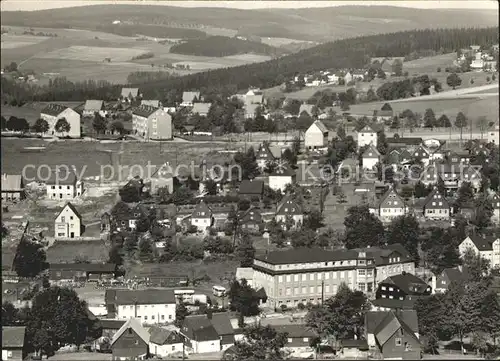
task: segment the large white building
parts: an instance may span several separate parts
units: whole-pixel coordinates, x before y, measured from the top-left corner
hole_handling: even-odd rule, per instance
[[[132,112],[132,119],[133,133],[145,139],[158,140],[167,140],[172,139],[172,118],[169,113],[161,108],[157,108],[145,105],[141,105]]]
[[[490,261],[490,268],[500,267],[500,237],[497,235],[493,236],[469,236],[465,238],[459,246],[459,252],[462,257],[468,250],[472,250],[476,255],[479,255],[483,258]]]
[[[81,138],[81,118],[79,113],[72,109],[68,107],[58,104],[54,104],[52,103],[43,108],[40,114],[40,118],[48,122],[49,127],[48,134],[57,136],[64,137],[68,136],[72,138]],[[69,131],[61,132],[56,132],[56,125],[60,119],[65,119],[68,124],[70,128]]]
[[[253,285],[255,289],[263,288],[268,298],[267,303],[270,307],[279,307],[284,304],[290,307],[295,307],[300,303],[305,304],[309,303],[318,304],[324,299],[330,298],[336,294],[340,284],[345,283],[350,289],[363,291],[370,296],[374,296],[378,283],[391,276],[399,274],[404,271],[410,273],[415,273],[415,264],[408,252],[399,243],[383,248],[371,248],[355,250],[339,250],[333,251],[316,248],[308,249],[291,249],[284,251],[273,251],[261,256],[256,257],[252,267],[254,271],[253,280]]]
[[[329,132],[327,128],[320,120],[316,120],[316,121],[312,123],[310,127],[306,131],[304,137],[304,142],[305,148],[311,150],[327,147],[328,143]]]
[[[366,125],[364,128],[357,132],[357,143],[358,149],[370,144],[373,144],[373,146],[377,147],[377,134],[370,125]]]
[[[108,289],[105,294],[105,301],[108,312],[108,317],[116,319],[127,319],[134,318],[139,320],[143,324],[160,324],[171,323],[175,321],[176,300],[173,290],[155,289],[138,290]]]
[[[76,209],[72,204],[68,202],[57,216],[55,220],[55,238],[77,238],[81,236],[82,230],[82,217]]]
[[[45,180],[47,196],[48,199],[57,200],[69,200],[73,199],[82,195],[84,190],[84,185],[82,181],[78,179],[74,172],[66,172],[62,170],[53,170],[50,174],[50,178],[47,180]]]

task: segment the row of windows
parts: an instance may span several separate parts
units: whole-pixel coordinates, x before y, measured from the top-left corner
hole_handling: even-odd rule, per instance
[[[447,214],[448,214],[448,210],[447,209],[445,210],[440,209],[438,210],[427,209],[426,212],[432,214],[436,213],[437,215],[437,213],[442,214],[442,213]]]
[[[150,305],[152,308],[156,306],[161,306],[161,304],[153,304],[155,305]],[[134,307],[134,305],[129,305],[128,307],[129,309],[133,309]],[[136,307],[138,310],[141,309],[141,305],[137,305]],[[143,305],[143,308],[146,309],[147,309],[149,305]],[[127,305],[122,305],[123,309],[127,309]],[[162,305],[166,308],[170,305],[166,304],[164,304]]]
[[[355,266],[358,262],[355,260],[347,260],[343,261],[336,261],[322,262],[308,263],[294,264],[282,265],[278,265],[278,269],[296,269],[313,268],[325,266],[327,267],[330,266]],[[366,260],[366,264],[371,264],[374,262],[371,260]],[[364,264],[365,260],[360,260],[358,264]]]
[[[51,186],[51,189],[56,189],[56,187],[55,186]],[[67,186],[68,191],[70,188],[71,190],[71,186]],[[59,186],[59,189],[62,189],[62,186]]]
[[[160,319],[163,321],[165,320],[165,315],[161,315]],[[155,321],[155,315],[152,315],[151,318],[151,320]],[[172,320],[172,315],[168,315],[168,320]],[[147,321],[148,319],[148,315],[144,316],[144,320]],[[127,316],[123,316],[122,319],[126,319],[129,317]],[[142,319],[142,316],[140,315],[138,315],[137,318]]]
[[[307,281],[322,280],[322,279],[326,280],[330,279],[330,274],[332,274],[332,279],[337,279],[337,273],[339,273],[339,278],[348,278],[353,277],[355,271],[335,271],[331,272],[309,273],[304,273],[300,275],[298,274],[293,275],[293,281],[298,283],[299,278],[303,281]],[[292,282],[292,275],[286,275],[286,282]],[[277,282],[282,283],[284,279],[284,277],[280,275]]]

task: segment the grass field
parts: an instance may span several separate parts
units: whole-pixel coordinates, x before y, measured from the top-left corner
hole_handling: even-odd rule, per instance
[[[125,62],[132,59],[133,57],[138,56],[147,52],[147,49],[127,48],[98,47],[80,46],[70,46],[72,47],[59,49],[39,56],[37,57],[53,59],[63,59],[87,61],[101,62],[105,60],[105,58],[110,58],[112,62]]]

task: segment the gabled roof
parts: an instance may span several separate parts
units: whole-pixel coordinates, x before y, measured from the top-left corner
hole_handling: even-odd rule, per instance
[[[208,205],[202,200],[195,208],[193,212],[192,213],[192,218],[210,218],[212,215],[212,211]]]
[[[378,202],[377,208],[401,208],[405,206],[403,198],[399,196],[393,187],[391,187],[380,199],[379,204]],[[395,202],[399,202],[396,205]]]
[[[212,317],[211,322],[216,331],[219,336],[228,335],[234,335],[234,330],[231,324],[231,322],[227,312],[222,312],[224,313],[213,313],[211,317]]]
[[[376,133],[376,132],[371,125],[366,125],[366,126],[362,128],[362,129],[357,132],[359,133]]]
[[[121,96],[124,98],[129,98],[127,97],[131,96],[134,98],[136,98],[138,96],[139,90],[138,88],[122,88],[121,92]]]
[[[98,111],[103,109],[104,107],[104,102],[101,100],[88,100],[85,102],[84,109],[84,110],[89,111]]]
[[[210,103],[195,103],[193,104],[192,113],[195,114],[197,113],[201,114],[208,113],[210,108],[212,104]]]
[[[270,176],[274,176],[293,177],[296,175],[296,172],[291,169],[286,163],[282,163],[277,165],[274,170],[270,175]]]
[[[442,275],[447,277],[449,279],[450,283],[453,282],[460,282],[466,279],[468,274],[467,269],[468,268],[462,268],[462,271],[458,268],[447,268],[442,271]]]
[[[319,120],[317,120],[312,123],[312,124],[308,129],[308,130],[315,126],[323,133],[325,133],[329,131],[327,127]]]
[[[240,216],[240,222],[241,224],[250,223],[261,223],[262,221],[262,216],[260,210],[257,208],[251,208],[246,211],[242,212]]]
[[[75,216],[79,218],[80,222],[82,219],[82,217],[71,202],[68,202],[61,210],[56,217],[56,219],[61,215],[66,208],[68,208],[73,212]]]
[[[242,180],[239,187],[239,194],[245,194],[262,195],[264,187],[264,182],[259,180]]]
[[[299,215],[303,214],[303,211],[301,206],[295,201],[290,198],[292,197],[286,197],[283,201],[278,207],[276,214],[279,215],[284,215],[288,216]]]
[[[193,339],[197,341],[207,341],[218,340],[220,339],[219,335],[209,319],[208,319],[207,315],[194,315],[190,316],[187,316],[184,321],[184,326],[191,330]]]
[[[407,160],[409,160],[413,158],[413,156],[406,147],[400,154],[400,160],[403,161],[406,159]]]
[[[134,318],[130,318],[125,323],[116,333],[113,337],[111,344],[112,345],[122,336],[124,332],[128,330],[130,328],[147,344],[149,343],[150,336],[148,332],[145,328],[143,328],[139,321]]]
[[[163,345],[175,343],[181,343],[183,338],[179,335],[175,331],[160,327],[156,326],[153,326],[149,328],[150,339],[149,340],[150,343],[154,343],[158,345]]]
[[[317,336],[317,334],[307,326],[304,324],[291,324],[287,325],[276,325],[270,326],[274,329],[279,333],[286,333],[288,338],[312,338]]]
[[[200,92],[196,92],[188,91],[187,92],[183,92],[182,97],[182,102],[185,103],[191,103],[196,99],[194,98],[199,99],[200,97]]]
[[[99,321],[98,321],[103,330],[109,329],[110,330],[119,330],[126,322],[125,320],[111,319],[99,319]]]
[[[364,158],[379,158],[380,156],[380,154],[376,147],[372,144],[370,144],[363,153],[362,156]]]
[[[450,207],[449,203],[446,199],[439,191],[436,186],[429,194],[426,198],[423,204],[424,209],[425,208],[436,209],[449,209]],[[433,200],[437,204],[433,205],[432,205]],[[439,205],[439,202],[442,202],[442,205]]]
[[[486,236],[482,237],[477,235],[471,235],[473,236],[469,236],[465,239],[469,238],[474,244],[479,251],[491,251],[493,248],[493,242],[499,238],[498,236]]]
[[[419,155],[423,154],[423,158],[429,158],[430,154],[430,151],[423,146],[421,145],[420,145],[415,149],[414,153],[418,153]]]
[[[63,105],[52,103],[51,103],[46,106],[46,107],[42,109],[41,114],[46,114],[52,116],[57,116],[67,109],[68,109],[68,107]]]
[[[159,100],[141,100],[141,105],[152,106],[150,107],[160,108],[160,106],[161,104]]]
[[[399,151],[394,149],[388,154],[386,162],[388,163],[386,164],[399,164],[400,162],[400,153]]]
[[[7,191],[21,191],[22,189],[23,180],[21,175],[12,175],[2,174],[1,184],[1,188],[2,192]]]
[[[142,117],[147,118],[160,109],[152,106],[145,105],[141,105],[133,110],[132,114],[135,115]]]
[[[422,294],[427,291],[430,287],[422,280],[418,277],[412,274],[404,272],[404,273],[388,277],[380,283],[385,284],[392,284],[396,286],[404,292],[409,295],[413,294],[418,295]]]
[[[265,144],[260,144],[258,149],[256,153],[256,159],[260,159],[272,161],[275,158],[273,154],[270,149],[270,147]]]
[[[59,169],[55,169],[50,171],[50,176],[48,180],[44,180],[47,185],[74,185],[76,184],[78,180],[76,175],[74,171],[70,169],[68,173],[67,171],[61,168]]]
[[[2,326],[2,349],[18,348],[22,348],[24,347],[26,327],[10,326]]]
[[[173,290],[161,289],[130,290],[122,289],[116,290],[106,290],[105,297],[107,303],[111,303],[119,305],[132,305],[136,304],[140,305],[151,304],[171,304],[176,302],[175,296]]]
[[[417,337],[414,332],[403,320],[397,313],[393,311],[389,311],[387,315],[384,318],[378,325],[374,331],[374,335],[380,346],[382,346],[400,329],[402,329],[409,335],[419,342]]]
[[[411,299],[404,299],[404,300],[384,298],[378,298],[380,299],[371,300],[370,303],[374,306],[382,308],[384,308],[402,310],[412,310],[415,304],[416,299],[415,298]]]

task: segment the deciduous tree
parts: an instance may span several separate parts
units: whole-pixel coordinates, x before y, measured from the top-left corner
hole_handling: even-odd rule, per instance
[[[15,272],[21,277],[34,277],[47,267],[46,260],[46,255],[43,246],[40,244],[29,240],[25,237],[23,237],[17,247],[13,265]]]
[[[419,253],[418,255],[420,230],[418,220],[412,215],[403,215],[393,220],[389,226],[386,237],[388,245],[389,244],[401,243],[407,251],[408,251],[418,265],[419,260]]]
[[[451,73],[453,74],[448,75],[447,80],[447,85],[453,88],[453,90],[457,89],[455,88],[461,85],[462,81],[462,79],[455,73]]]
[[[62,134],[67,133],[71,130],[71,127],[66,118],[61,118],[59,119],[58,119],[54,127],[55,131]]]
[[[385,236],[384,235],[384,228],[380,220],[370,213],[367,205],[362,205],[360,206],[353,206],[347,210],[347,215],[344,221],[344,224],[346,228],[346,235],[345,244],[348,249],[371,246],[377,246],[383,244]]]

